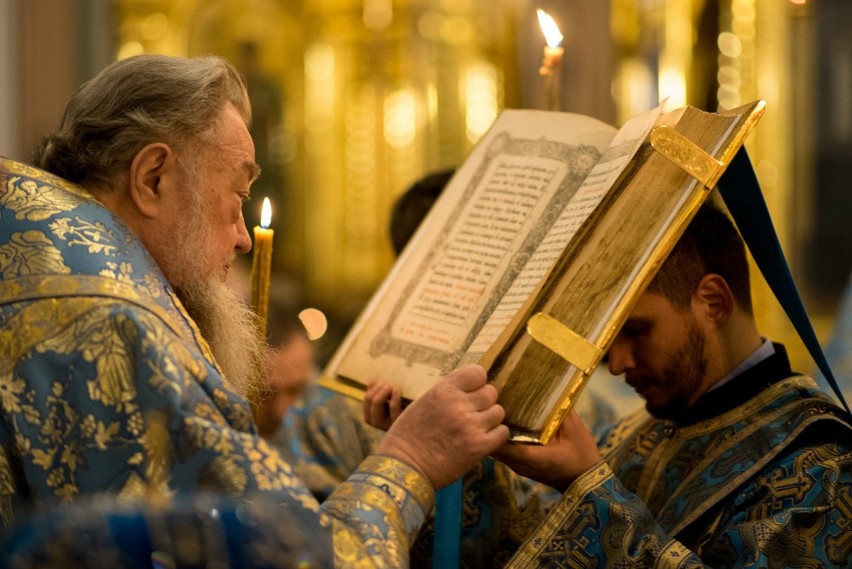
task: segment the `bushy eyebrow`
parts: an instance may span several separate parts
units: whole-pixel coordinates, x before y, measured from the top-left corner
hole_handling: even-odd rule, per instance
[[[249,178],[249,182],[255,181],[261,174],[261,167],[257,163],[252,161],[247,160],[243,162],[243,168],[247,171]]]

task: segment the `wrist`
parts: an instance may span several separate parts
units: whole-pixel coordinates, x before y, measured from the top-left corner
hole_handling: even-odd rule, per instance
[[[587,456],[582,459],[575,462],[563,461],[549,464],[542,470],[550,475],[543,482],[549,485],[559,492],[563,493],[578,479],[582,477],[592,470],[598,467],[604,461],[596,451],[595,454]]]
[[[585,471],[579,472],[560,490],[564,493],[572,489],[572,486],[584,487],[583,492],[584,492],[589,480],[595,480],[612,475],[612,472],[607,463],[601,458],[598,462],[590,466]]]
[[[375,454],[392,458],[404,464],[419,474],[435,488],[437,488],[436,482],[422,463],[417,457],[417,453],[408,442],[392,433],[387,433],[381,440],[376,449]]]

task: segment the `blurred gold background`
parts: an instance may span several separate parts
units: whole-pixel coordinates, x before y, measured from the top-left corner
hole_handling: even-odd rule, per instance
[[[562,110],[586,114],[617,125],[668,96],[671,109],[688,104],[707,110],[732,108],[758,98],[767,100],[767,112],[747,144],[783,246],[820,338],[831,332],[839,296],[852,268],[852,171],[852,2],[837,0],[313,0],[0,0],[4,86],[0,88],[0,154],[26,160],[40,135],[53,129],[72,90],[111,61],[143,52],[179,55],[219,54],[228,58],[247,75],[255,115],[252,132],[263,171],[245,215],[250,227],[258,222],[262,197],[272,199],[275,235],[273,295],[295,309],[317,307],[329,317],[331,346],[346,329],[393,263],[387,230],[389,209],[397,196],[424,173],[458,165],[504,107],[543,107],[542,79],[538,72],[544,40],[534,12],[541,7],[553,16],[565,37],[559,104]],[[754,287],[762,333],[788,344],[796,369],[812,371],[812,363],[770,293],[758,278]]]

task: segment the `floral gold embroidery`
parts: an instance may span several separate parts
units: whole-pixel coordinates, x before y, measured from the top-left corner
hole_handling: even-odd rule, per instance
[[[73,220],[63,217],[51,222],[49,226],[52,232],[60,239],[68,242],[71,246],[76,245],[85,246],[90,254],[102,254],[108,256],[114,256],[117,250],[116,241],[101,221],[89,222],[77,217]]]
[[[247,473],[238,461],[236,457],[230,456],[217,456],[211,463],[209,469],[210,473],[214,473],[215,478],[219,486],[227,492],[241,494],[245,492],[248,481]]]
[[[22,310],[8,315],[3,322],[3,327],[0,331],[0,373],[6,371],[6,366],[11,366],[20,359],[38,343],[46,341],[65,328],[80,315],[92,309],[97,301],[91,298],[75,298],[61,303],[55,299],[48,299],[27,304]]]
[[[34,221],[40,221],[58,213],[74,209],[80,202],[78,197],[60,192],[53,191],[49,186],[39,184],[37,180],[17,177],[10,177],[6,183],[6,190],[8,195],[4,198],[5,204],[16,213],[15,218],[20,219],[26,219]]]
[[[0,446],[0,496],[11,496],[15,491],[15,487],[12,475],[12,470],[8,447],[4,446]],[[6,515],[11,515],[11,512],[6,512],[4,507],[0,506],[0,521],[5,521]]]
[[[84,355],[96,360],[97,375],[95,380],[87,382],[92,399],[100,401],[119,410],[130,412],[137,408],[133,401],[136,396],[136,390],[132,365],[133,361],[129,355],[127,346],[132,344],[137,332],[135,324],[123,315],[118,315],[114,323],[119,334],[114,334],[112,327],[108,325],[90,328],[93,341],[91,350],[84,351]],[[103,346],[103,350],[97,349]]]
[[[66,274],[70,273],[70,269],[65,265],[61,254],[51,241],[41,231],[35,230],[13,233],[8,243],[0,245],[0,272],[4,279],[25,275],[55,273]]]
[[[0,376],[0,407],[6,413],[17,413],[21,412],[22,408],[20,397],[24,392],[26,385],[22,379],[15,379],[8,375]]]
[[[72,183],[49,172],[31,166],[27,164],[7,159],[0,158],[0,170],[4,170],[14,175],[36,180],[45,184],[45,187],[40,187],[37,195],[41,196],[47,192],[53,190],[52,186],[62,189],[71,194],[75,195],[88,201],[92,201],[95,199],[78,185]]]
[[[41,352],[73,353],[79,351],[85,361],[96,363],[95,377],[87,382],[90,397],[119,411],[132,412],[137,406],[132,402],[136,396],[136,390],[133,378],[133,359],[129,357],[127,345],[132,344],[137,332],[135,325],[126,315],[118,314],[112,318],[104,316],[104,312],[112,309],[110,304],[101,304],[90,311],[78,315],[66,326],[38,345],[37,349]],[[67,302],[61,306],[68,306]]]

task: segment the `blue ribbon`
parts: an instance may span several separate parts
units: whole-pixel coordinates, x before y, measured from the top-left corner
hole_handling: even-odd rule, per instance
[[[460,564],[460,553],[462,510],[462,481],[460,479],[437,491],[436,495],[434,525],[433,558],[432,566],[436,569],[457,569]]]
[[[806,311],[786,261],[774,228],[757,179],[745,148],[742,147],[719,180],[717,187],[749,250],[763,276],[789,318],[812,357],[847,412],[852,418],[852,413],[830,369]]]

